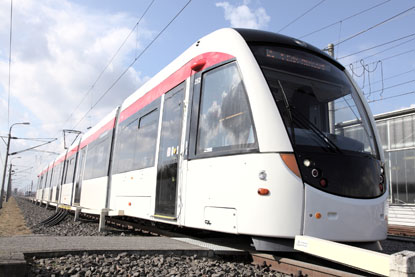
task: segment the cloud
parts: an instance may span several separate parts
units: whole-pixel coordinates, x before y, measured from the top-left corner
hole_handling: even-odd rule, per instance
[[[16,110],[16,106],[21,106],[27,109],[41,124],[62,123],[57,129],[73,127],[74,121],[64,122],[79,103],[126,36],[137,19],[124,14],[101,13],[90,11],[83,7],[64,1],[49,1],[41,2],[30,1],[18,2],[14,6],[14,35],[12,53],[12,79],[11,90],[14,103],[11,110],[12,121],[19,120],[22,111]],[[75,114],[75,120],[81,116],[101,95],[115,80],[126,67],[136,49],[136,41],[133,35],[104,74],[84,103]],[[134,70],[129,70],[116,86],[103,100],[94,112],[94,124],[101,117],[107,113],[140,86],[145,78],[138,72]],[[3,51],[0,55],[0,84],[6,92],[8,76],[8,51]],[[4,20],[0,25],[0,33],[3,38],[8,37],[8,21]],[[8,49],[8,42],[4,38],[0,43],[1,49]],[[150,36],[150,32],[140,29],[145,39]],[[4,1],[0,8],[3,12],[8,8]],[[137,46],[141,47],[142,38],[139,38]]]
[[[138,38],[133,34],[113,61],[77,110],[75,109],[92,85],[137,21],[136,17],[123,13],[103,12],[88,9],[83,6],[64,0],[49,0],[43,1],[27,0],[13,2],[13,37],[11,79],[11,104],[10,123],[30,121],[32,125],[13,129],[13,134],[22,137],[62,137],[62,129],[71,129],[110,86],[131,62],[132,58],[154,34],[145,27],[145,20],[140,26]],[[87,127],[95,124],[144,83],[148,78],[132,67],[86,118],[76,128],[84,131]],[[7,108],[9,40],[9,24],[10,2],[0,0],[0,17],[5,20],[0,20],[0,106],[4,112]],[[63,151],[62,143],[55,143],[40,149],[59,152]],[[0,117],[0,127],[2,136],[7,130],[7,112]],[[15,140],[12,146],[15,150],[27,147],[26,141]],[[44,163],[55,156],[41,159],[33,155],[33,164]],[[72,117],[68,119],[73,111]]]
[[[248,7],[249,1],[244,1],[244,3],[238,6],[234,6],[226,2],[222,2],[216,3],[216,7],[223,7],[225,15],[225,20],[230,21],[231,27],[240,28],[247,28],[258,29],[265,28],[268,24],[271,18],[266,12],[264,8],[260,7],[254,10],[252,10]]]

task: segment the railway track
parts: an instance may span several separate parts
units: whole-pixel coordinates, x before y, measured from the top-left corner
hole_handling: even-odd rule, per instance
[[[283,256],[278,256],[261,253],[251,254],[253,261],[251,263],[261,265],[267,264],[271,269],[292,276],[303,277],[307,276],[322,277],[331,277],[335,276],[342,277],[369,276],[373,276],[373,274],[363,272],[350,268],[312,257],[308,257],[301,254],[297,253],[291,257]]]
[[[205,231],[204,235],[196,234],[198,240],[202,243],[214,243],[215,245],[235,248],[241,250],[241,254],[233,257],[226,256],[226,258],[236,259],[240,260],[241,258],[255,265],[266,266],[270,269],[287,275],[300,277],[311,276],[325,277],[334,276],[348,277],[359,276],[371,276],[372,274],[363,272],[358,270],[321,259],[302,253],[279,253],[276,255],[256,252],[254,248],[250,245],[251,243],[249,237],[241,237],[237,238],[226,234],[209,232],[208,238],[204,237]],[[160,229],[160,226],[153,226],[141,223],[128,221],[121,218],[107,217],[106,222],[107,226],[132,232],[137,232],[141,234],[154,236],[179,237],[183,238],[195,235],[185,231],[178,232]],[[99,216],[83,214],[82,218],[99,221]],[[217,237],[219,235],[227,236],[225,238]]]
[[[391,235],[396,236],[411,237],[415,237],[415,227],[399,225],[389,225],[388,228],[388,233]]]
[[[229,235],[211,232],[210,233],[204,232],[196,233],[196,230],[176,228],[167,229],[168,225],[165,225],[152,222],[123,217],[106,217],[106,227],[118,230],[115,232],[125,232],[126,235],[133,233],[144,236],[163,236],[173,238],[187,238],[192,237],[202,242],[212,243],[216,245],[240,249],[242,254],[238,254],[238,257],[226,256],[222,256],[226,259],[242,259],[246,262],[251,262],[257,265],[265,265],[271,269],[292,276],[371,276],[373,275],[331,262],[316,258],[306,254],[286,254],[280,253],[273,255],[257,252],[250,246],[251,242],[249,237],[240,237],[236,240]],[[83,212],[80,217],[82,221],[98,223],[99,219],[98,215],[85,214]],[[391,235],[387,238],[391,241],[407,241],[415,244],[415,238]]]

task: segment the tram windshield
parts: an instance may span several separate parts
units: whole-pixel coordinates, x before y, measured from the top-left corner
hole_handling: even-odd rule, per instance
[[[252,49],[261,67],[288,131],[292,142],[295,147],[304,149],[311,148],[315,151],[322,151],[342,154],[346,153],[350,154],[369,155],[379,159],[372,129],[367,115],[359,96],[344,72],[327,61],[317,56],[299,50],[265,46],[253,46]]]

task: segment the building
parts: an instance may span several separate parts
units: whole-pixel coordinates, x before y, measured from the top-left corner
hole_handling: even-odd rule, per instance
[[[415,108],[408,108],[382,114],[376,115],[375,119],[383,147],[386,165],[386,174],[390,188],[389,223],[389,229],[390,231],[397,227],[399,232],[412,233],[415,226]]]
[[[375,119],[384,151],[386,164],[386,173],[389,183],[391,195],[390,202],[393,204],[411,204],[415,205],[415,108],[408,108],[382,114],[376,115]]]

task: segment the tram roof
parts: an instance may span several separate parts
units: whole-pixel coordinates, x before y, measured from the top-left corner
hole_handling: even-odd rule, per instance
[[[238,28],[234,28],[244,39],[248,43],[267,43],[281,45],[292,48],[302,49],[315,54],[329,61],[334,64],[338,67],[344,70],[344,66],[337,61],[331,57],[325,52],[301,40],[280,34],[275,33],[266,31]]]

